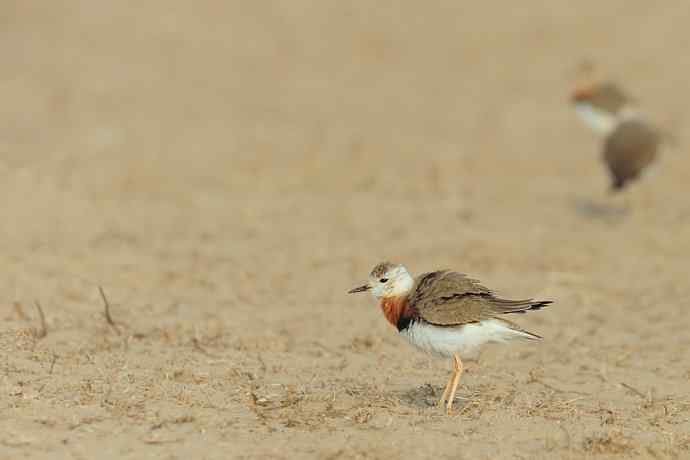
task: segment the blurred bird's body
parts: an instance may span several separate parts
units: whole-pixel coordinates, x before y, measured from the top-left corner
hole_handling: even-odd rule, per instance
[[[426,273],[414,279],[403,266],[384,262],[373,268],[367,284],[351,290],[350,293],[370,291],[379,302],[384,316],[411,344],[424,351],[437,356],[454,358],[454,372],[446,387],[440,404],[446,404],[447,412],[451,411],[454,397],[463,368],[461,357],[474,360],[485,343],[503,343],[515,340],[535,341],[542,337],[529,332],[502,317],[511,313],[524,313],[531,310],[538,310],[551,303],[550,301],[518,300],[507,300],[496,297],[489,289],[460,273],[444,270]]]
[[[591,84],[579,88],[574,92],[572,97],[576,112],[589,127],[604,137],[602,156],[611,177],[611,186],[614,191],[621,190],[631,181],[639,178],[657,158],[661,140],[660,132],[635,105],[631,99],[612,82]]]

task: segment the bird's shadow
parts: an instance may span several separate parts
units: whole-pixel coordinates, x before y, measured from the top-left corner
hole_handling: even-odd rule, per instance
[[[630,208],[624,204],[598,201],[588,198],[572,198],[571,204],[576,213],[583,217],[601,221],[611,224],[615,224],[620,222],[630,214]]]
[[[444,387],[427,384],[407,390],[399,392],[395,395],[402,404],[419,409],[425,409],[434,407],[438,407],[439,400],[443,394]],[[456,411],[461,409],[472,400],[472,399],[456,393],[453,405],[453,410]],[[462,386],[457,391],[462,393]]]

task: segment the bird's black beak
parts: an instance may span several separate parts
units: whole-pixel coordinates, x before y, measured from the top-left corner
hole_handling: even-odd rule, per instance
[[[348,293],[349,294],[367,291],[367,290],[371,289],[369,285],[363,285],[358,287],[357,287],[350,290]]]

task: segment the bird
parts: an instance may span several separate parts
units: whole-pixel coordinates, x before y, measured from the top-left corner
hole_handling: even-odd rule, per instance
[[[603,137],[602,155],[611,179],[611,190],[615,192],[622,190],[632,181],[638,179],[644,171],[657,159],[662,137],[660,131],[637,106],[631,97],[612,81],[597,80],[578,85],[571,95],[571,100],[578,115],[590,128]]]
[[[515,340],[538,341],[543,337],[525,330],[504,317],[509,314],[518,314],[541,309],[554,302],[549,300],[509,300],[498,297],[491,290],[464,274],[449,270],[439,270],[425,273],[413,278],[404,265],[387,262],[381,262],[372,269],[366,283],[350,290],[349,294],[369,291],[377,300],[385,318],[408,341],[418,349],[435,356],[453,359],[453,371],[438,404],[451,414],[454,398],[464,369],[463,360],[476,360],[483,344],[490,343],[503,343]]]

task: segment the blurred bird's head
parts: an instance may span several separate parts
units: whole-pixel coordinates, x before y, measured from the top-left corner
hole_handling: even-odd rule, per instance
[[[611,82],[591,81],[575,87],[571,94],[571,101],[574,105],[575,110],[583,121],[593,130],[603,135],[609,134],[615,127],[619,119],[630,106],[631,100],[617,85]]]

